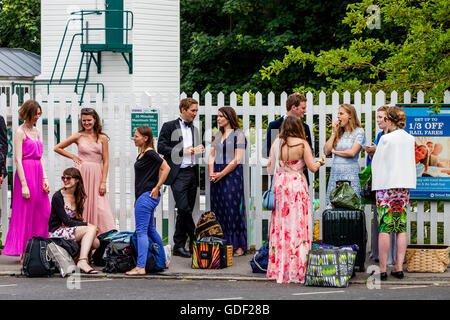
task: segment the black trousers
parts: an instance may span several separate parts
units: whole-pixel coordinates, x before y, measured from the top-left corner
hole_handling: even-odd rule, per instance
[[[173,238],[174,244],[174,249],[180,248],[184,248],[188,237],[189,237],[191,242],[190,247],[194,238],[194,234],[195,224],[193,220],[192,213],[195,204],[197,192],[197,179],[195,169],[191,167],[180,169],[171,187],[175,201],[175,205],[177,212],[175,230]]]

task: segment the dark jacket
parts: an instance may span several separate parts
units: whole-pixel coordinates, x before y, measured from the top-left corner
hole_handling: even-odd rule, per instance
[[[164,184],[171,185],[174,181],[179,172],[183,157],[183,137],[181,129],[180,120],[177,119],[163,124],[160,132],[157,145],[157,152],[162,155],[171,169],[167,178]],[[199,133],[196,127],[192,126],[193,146],[194,147],[200,144],[199,139]],[[196,171],[196,185],[199,185],[199,165],[195,163],[194,167]]]
[[[51,205],[51,212],[49,220],[49,232],[53,232],[57,229],[62,226],[68,227],[81,226],[88,226],[87,222],[81,221],[74,218],[70,218],[65,211],[64,206],[64,199],[62,194],[60,190],[53,195]]]
[[[8,175],[7,174],[6,165],[8,149],[7,135],[7,131],[6,124],[4,119],[1,115],[0,118],[0,174],[4,176]]]
[[[267,158],[269,155],[271,147],[273,143],[273,142],[279,133],[284,117],[280,117],[280,118],[269,123],[266,134],[266,141],[265,147],[266,145],[265,151],[267,152],[263,155]],[[305,131],[306,139],[312,150],[313,150],[310,129],[308,125],[302,121],[301,122]],[[305,174],[308,184],[309,186],[309,174],[308,170],[305,165],[304,175]],[[313,152],[313,156],[314,154],[314,150]]]
[[[63,238],[49,238],[48,240],[52,242],[66,250],[72,258],[79,256],[80,250],[80,244],[74,240],[67,240]]]

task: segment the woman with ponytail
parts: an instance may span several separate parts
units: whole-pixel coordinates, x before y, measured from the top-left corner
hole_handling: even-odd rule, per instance
[[[77,265],[83,273],[93,274],[98,273],[88,264],[88,257],[91,250],[99,247],[99,241],[96,237],[97,227],[88,223],[83,221],[83,213],[86,197],[84,186],[80,171],[75,168],[67,168],[64,172],[61,178],[64,185],[65,186],[54,194],[51,203],[51,212],[49,222],[49,238],[63,238],[67,240],[74,240],[80,243],[80,253]]]
[[[160,188],[165,181],[170,171],[170,168],[166,161],[155,151],[154,146],[152,129],[146,126],[136,128],[133,139],[135,144],[139,149],[139,154],[134,165],[135,177],[135,219],[137,242],[137,266],[125,274],[130,275],[142,275],[146,274],[146,269],[147,255],[149,244],[149,239],[154,243],[158,245],[158,255],[161,261],[165,261],[165,256],[163,242],[154,225],[154,211],[160,201]]]

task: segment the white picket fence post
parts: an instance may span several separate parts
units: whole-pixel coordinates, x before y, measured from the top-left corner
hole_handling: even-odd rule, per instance
[[[149,96],[143,95],[138,99],[134,96],[116,96],[110,93],[106,102],[101,101],[101,95],[97,95],[93,106],[85,102],[84,107],[94,107],[101,117],[105,133],[110,137],[109,154],[108,194],[118,230],[134,230],[134,164],[137,154],[137,150],[131,138],[131,109],[141,106],[154,106],[160,109],[160,126],[165,122],[176,118],[179,113],[178,107],[179,99],[188,96],[184,93],[180,95],[173,94]],[[254,106],[250,101],[250,93],[243,93],[242,104],[238,105],[238,96],[234,92],[229,95],[229,103],[243,120],[243,127],[248,145],[244,166],[244,175],[248,232],[248,244],[259,248],[267,234],[263,235],[262,230],[265,220],[269,226],[271,212],[262,209],[263,182],[267,179],[266,160],[261,157],[263,149],[267,146],[262,145],[265,136],[262,123],[265,116],[269,122],[286,113],[285,104],[288,94],[284,92],[277,98],[272,92],[267,95],[265,105],[263,94],[256,92]],[[58,140],[62,141],[79,130],[79,116],[81,108],[78,104],[77,98],[74,94],[62,100],[51,95],[44,97],[38,95],[36,99],[42,107],[43,115],[37,123],[44,146],[44,160],[51,190],[50,196],[63,185],[59,178],[65,168],[73,165],[72,161],[54,153],[53,149]],[[337,111],[341,103],[349,103],[354,105],[361,120],[365,120],[366,139],[370,143],[375,137],[372,131],[379,132],[379,127],[372,128],[372,120],[378,107],[385,104],[394,105],[401,100],[405,103],[411,103],[413,99],[408,91],[404,92],[400,100],[396,91],[391,93],[388,104],[384,91],[377,92],[373,103],[373,93],[369,91],[362,93],[358,91],[352,96],[348,91],[341,96],[336,91],[331,94],[331,104],[327,104],[327,95],[323,92],[319,93],[318,104],[314,104],[312,92],[307,93],[307,109],[306,122],[311,128],[313,146],[318,146],[314,153],[322,155],[326,139],[327,115],[331,115],[332,122],[336,120]],[[226,105],[224,93],[220,93],[214,98],[209,92],[203,97],[196,93],[192,96],[201,102],[195,125],[201,129],[200,117],[204,118],[205,131],[201,133],[205,141],[206,152],[200,164],[203,169],[204,191],[199,190],[193,216],[195,222],[202,212],[210,209],[211,205],[209,200],[210,188],[208,176],[208,159],[213,129],[217,124],[213,121],[219,108]],[[424,212],[425,202],[419,200],[416,209],[408,211],[407,235],[411,236],[411,222],[416,222],[417,243],[424,243],[425,231],[430,230],[431,243],[438,243],[438,225],[444,224],[444,243],[450,243],[450,202],[444,202],[444,212],[438,212],[437,201],[430,201],[430,209]],[[175,226],[175,204],[170,187],[162,188],[162,195],[160,204],[155,212],[155,224],[159,233],[163,234],[164,221],[167,220],[168,233],[166,235],[169,243],[173,243],[172,237]],[[311,209],[314,198],[319,200],[319,211],[312,210],[311,222],[319,221],[320,239],[322,235],[321,224],[321,214],[325,207],[326,191],[327,186],[326,173],[332,165],[332,157],[326,157],[326,164],[318,171],[319,183],[318,192],[314,188],[314,174],[310,174]],[[6,94],[1,94],[0,99],[0,112],[11,128],[13,135],[19,124],[18,112],[19,108],[18,95],[12,95],[8,107]],[[5,241],[9,224],[11,197],[11,191],[5,187],[11,182],[5,177],[1,193],[1,241]],[[368,251],[371,245],[372,206],[364,206],[368,235]],[[416,103],[424,103],[424,92],[418,92]],[[450,92],[446,91],[443,102],[450,103]],[[7,164],[16,170],[13,158],[9,158]],[[360,165],[364,168],[366,160],[362,155],[359,160]],[[76,154],[76,146],[71,146],[68,151]],[[313,135],[315,126],[318,130],[318,136]],[[57,128],[59,132],[59,137],[54,135]]]

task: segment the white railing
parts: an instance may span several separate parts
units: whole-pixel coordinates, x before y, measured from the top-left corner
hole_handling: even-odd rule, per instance
[[[134,230],[134,163],[138,152],[131,139],[131,110],[145,106],[160,109],[160,128],[163,122],[177,118],[179,113],[178,106],[180,96],[176,95],[139,96],[116,96],[109,94],[105,103],[98,94],[93,100],[97,102],[90,106],[95,108],[103,121],[104,131],[110,136],[110,167],[108,179],[108,192],[118,230]],[[267,97],[267,103],[263,104],[263,97],[259,92],[255,96],[255,103],[250,104],[250,95],[246,92],[242,97],[242,105],[238,105],[238,96],[232,92],[226,105],[232,106],[241,118],[248,141],[244,171],[247,217],[249,245],[260,246],[264,237],[263,232],[264,220],[269,226],[270,212],[262,210],[262,194],[267,186],[266,160],[261,157],[265,132],[262,128],[264,119],[271,121],[278,115],[284,115],[287,94],[283,93],[278,97],[271,93]],[[307,112],[306,121],[311,129],[317,127],[319,134],[312,136],[313,144],[316,148],[316,153],[321,155],[326,139],[327,115],[331,115],[332,121],[336,120],[337,110],[341,103],[350,103],[355,106],[359,117],[363,116],[367,141],[372,141],[379,130],[372,127],[373,112],[381,105],[393,105],[397,103],[424,103],[424,95],[420,92],[414,102],[408,91],[403,94],[403,99],[399,100],[397,92],[391,93],[389,100],[381,90],[374,96],[370,91],[363,94],[356,92],[352,99],[350,93],[344,92],[342,99],[338,93],[333,93],[329,104],[325,93],[319,93],[318,104],[314,104],[313,93],[307,93]],[[86,105],[78,106],[76,95],[63,99],[51,95],[44,97],[38,95],[36,99],[43,109],[43,115],[37,124],[44,144],[44,159],[52,193],[63,186],[59,179],[65,168],[74,165],[70,160],[56,154],[53,149],[58,137],[62,140],[78,131],[80,109]],[[194,122],[197,127],[202,128],[200,121],[204,121],[203,135],[206,148],[205,156],[201,160],[201,165],[204,169],[204,183],[201,187],[194,211],[194,222],[198,219],[201,213],[210,208],[207,162],[213,128],[216,124],[213,120],[220,107],[225,106],[225,96],[220,93],[214,98],[208,93],[202,98],[196,92],[192,97],[200,101],[199,114]],[[430,210],[424,210],[425,202],[420,200],[417,205],[408,211],[408,235],[411,239],[411,222],[417,222],[417,243],[424,243],[424,234],[430,230],[430,243],[437,243],[438,224],[443,224],[444,243],[450,243],[450,202],[444,202],[444,212],[438,212],[438,202],[430,201]],[[155,220],[158,231],[162,234],[164,218],[168,223],[168,240],[171,244],[175,224],[174,201],[169,187],[163,189],[162,200],[155,213]],[[319,179],[318,190],[314,190],[312,182],[310,186],[311,202],[314,198],[319,199],[319,209],[314,212],[312,220],[318,220],[321,227],[321,213],[325,207],[326,189],[326,170],[331,166],[332,158],[328,157],[325,164],[316,175]],[[0,95],[0,113],[12,126],[13,133],[19,125],[18,112],[19,107],[17,94],[11,97],[11,106],[6,107],[6,94]],[[4,244],[9,223],[11,192],[5,187],[9,181],[5,180],[2,189],[2,202],[1,221],[2,241]],[[365,206],[366,226],[369,235],[368,250],[370,250],[372,206]],[[450,94],[447,90],[443,103],[450,103]],[[360,166],[365,167],[365,158],[360,157]],[[71,146],[68,151],[76,153],[76,146]],[[14,162],[9,158],[8,163],[15,170]],[[89,96],[83,100],[92,101]],[[315,176],[310,174],[311,182]],[[180,98],[186,97],[183,93]],[[322,235],[320,227],[320,239]]]

